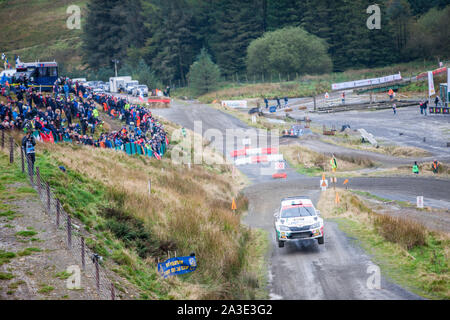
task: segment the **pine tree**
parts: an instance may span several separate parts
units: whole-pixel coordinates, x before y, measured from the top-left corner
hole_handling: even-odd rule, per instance
[[[217,33],[212,42],[212,47],[215,52],[216,59],[224,75],[229,76],[241,73],[245,70],[245,60],[247,48],[251,41],[262,35],[261,20],[261,14],[258,12],[262,10],[259,0],[247,0],[243,1],[233,0],[223,0],[217,13]]]
[[[157,72],[161,79],[167,82],[176,79],[180,79],[182,83],[186,84],[186,74],[193,60],[201,45],[195,38],[195,26],[192,9],[185,0],[174,0],[161,3],[161,9],[160,13],[162,18],[161,24],[154,34],[151,41],[148,44],[150,47],[152,67]]]
[[[213,63],[207,51],[203,48],[200,54],[195,62],[191,65],[190,70],[188,75],[190,87],[191,87],[195,90],[197,94],[202,94],[207,93],[213,90],[217,85],[220,79],[220,70],[218,66]]]
[[[138,46],[142,45],[143,39],[139,31],[143,26],[143,22],[140,16],[140,0],[130,0],[126,2],[119,0],[91,0],[87,7],[88,11],[83,34],[84,61],[92,68],[97,69],[103,66],[110,66],[113,58],[125,59],[127,50],[130,46]]]

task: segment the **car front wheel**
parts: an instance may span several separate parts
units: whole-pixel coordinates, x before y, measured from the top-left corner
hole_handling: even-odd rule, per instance
[[[283,248],[285,244],[285,242],[283,241],[278,241],[278,246],[279,248]]]
[[[319,238],[318,239],[318,243],[319,245],[324,244],[324,237],[323,236]]]

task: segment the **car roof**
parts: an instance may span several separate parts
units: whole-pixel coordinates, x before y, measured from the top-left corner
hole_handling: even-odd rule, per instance
[[[290,200],[299,200],[297,199],[304,200],[310,200],[310,198],[306,196],[294,196],[292,197],[286,197],[281,200],[281,201]]]
[[[307,197],[303,197],[299,196],[301,197],[291,197],[282,199],[281,204],[282,209],[283,207],[295,205],[307,206],[311,206],[313,205],[311,200]]]

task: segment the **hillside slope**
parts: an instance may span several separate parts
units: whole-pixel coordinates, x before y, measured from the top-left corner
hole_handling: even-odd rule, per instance
[[[80,55],[81,41],[80,36],[82,31],[77,29],[71,30],[66,27],[66,21],[69,16],[66,12],[69,5],[78,5],[81,9],[81,17],[84,18],[87,0],[77,0],[73,1],[61,0],[43,0],[37,1],[15,0],[2,0],[0,3],[0,28],[1,32],[0,41],[0,51],[5,52],[11,62],[15,54],[19,55],[22,61],[41,60],[56,60],[63,63],[67,66],[75,66],[81,63]]]
[[[74,258],[73,252],[66,249],[66,240],[64,231],[56,228],[51,222],[34,190],[28,186],[26,178],[15,164],[10,165],[8,156],[1,154],[0,159],[1,198],[2,202],[0,212],[0,300],[7,299],[35,300],[46,299],[56,300],[60,299],[81,300],[100,299],[96,289],[95,280],[85,272],[81,272],[81,289],[73,290],[68,289],[66,285],[69,274],[66,270],[70,266],[76,265],[80,266],[80,261]]]
[[[218,299],[223,298],[248,299],[265,297],[265,284],[261,258],[264,254],[262,236],[258,231],[253,231],[241,225],[240,218],[247,206],[246,198],[237,196],[242,181],[233,178],[229,167],[225,165],[192,165],[191,170],[185,165],[173,165],[170,150],[161,161],[137,156],[131,157],[121,152],[71,144],[55,144],[38,143],[36,165],[40,167],[42,178],[48,181],[63,205],[64,209],[78,219],[93,236],[85,241],[89,248],[104,257],[105,267],[137,287],[141,299]],[[165,260],[170,255],[184,256],[193,252],[197,255],[198,269],[193,273],[164,280],[156,272],[157,262]],[[239,211],[235,213],[231,211],[231,198],[236,198]],[[186,143],[172,136],[171,147]],[[148,194],[148,179],[152,183],[152,193]],[[66,169],[65,173],[58,169],[62,164]],[[124,289],[118,286],[117,290],[123,294]]]

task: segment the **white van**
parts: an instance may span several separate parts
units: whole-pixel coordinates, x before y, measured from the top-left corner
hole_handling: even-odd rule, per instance
[[[131,76],[125,76],[121,77],[111,77],[109,80],[109,84],[110,92],[113,93],[118,93],[120,88],[124,89],[125,87],[125,83],[130,81],[132,80]]]

